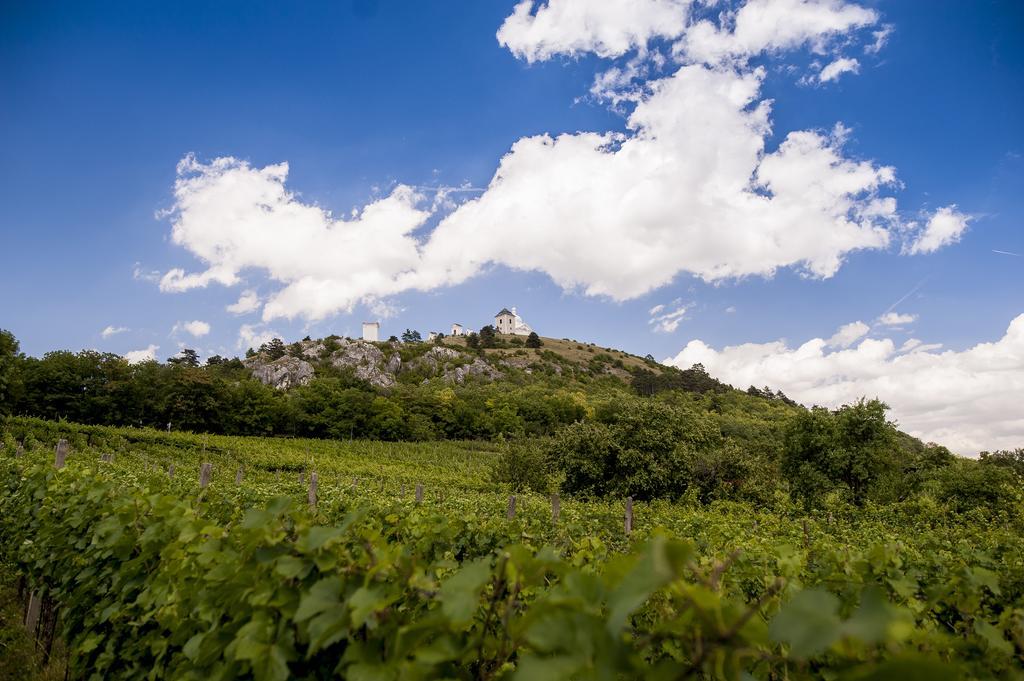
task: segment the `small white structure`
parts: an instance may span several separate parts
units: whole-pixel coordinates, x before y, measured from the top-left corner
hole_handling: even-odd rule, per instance
[[[438,336],[438,332],[434,331],[432,331],[428,333],[428,341],[432,341],[436,340]]]
[[[453,323],[451,329],[450,336],[462,336],[466,335],[465,331],[461,324]]]
[[[504,307],[495,317],[495,328],[498,333],[516,335],[527,336],[532,332],[531,328],[518,314],[514,306],[511,311]]]
[[[379,339],[379,334],[380,322],[363,322],[362,327],[362,338],[364,341],[377,342]]]

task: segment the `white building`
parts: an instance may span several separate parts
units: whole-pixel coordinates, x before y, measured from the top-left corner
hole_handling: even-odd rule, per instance
[[[380,322],[363,322],[362,327],[362,339],[365,341],[377,342],[379,339],[379,334]]]
[[[511,311],[504,307],[495,317],[495,328],[498,333],[526,336],[532,332],[531,328],[518,314],[514,306]]]
[[[428,341],[432,341],[436,340],[439,334],[435,331],[432,331],[428,333]]]
[[[450,336],[463,336],[467,334],[461,324],[453,323],[451,327],[451,331]]]

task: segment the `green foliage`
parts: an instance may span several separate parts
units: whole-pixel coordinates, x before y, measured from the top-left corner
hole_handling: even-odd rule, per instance
[[[496,347],[497,336],[494,327],[490,325],[486,325],[482,328],[481,328],[478,335],[479,347],[487,349]]]
[[[21,357],[19,350],[19,343],[10,332],[0,329],[0,416],[10,414],[14,403],[20,391],[20,377],[17,371],[17,363]]]
[[[418,331],[409,329],[407,328],[402,334],[401,339],[403,343],[418,343],[422,341],[422,337]]]
[[[278,338],[273,338],[273,339],[263,344],[259,349],[259,353],[267,356],[269,359],[274,360],[281,358],[287,353],[287,349],[282,339]]]
[[[1022,662],[1022,542],[1018,531],[966,521],[945,522],[937,513],[900,515],[890,522],[862,508],[835,524],[721,505],[706,512],[679,506],[639,504],[636,541],[621,541],[621,515],[566,500],[560,526],[552,526],[544,504],[524,493],[516,520],[505,520],[502,497],[454,492],[450,501],[394,499],[394,478],[384,476],[392,492],[380,495],[375,479],[333,488],[326,477],[322,508],[305,510],[301,487],[275,485],[258,471],[281,462],[280,449],[249,442],[246,482],[237,486],[215,474],[213,485],[199,496],[194,477],[147,473],[134,443],[109,464],[100,464],[80,431],[55,423],[51,430],[76,441],[67,468],[53,472],[49,447],[32,446],[22,460],[0,456],[0,559],[61,604],[72,678],[419,678],[423,679],[788,678],[1015,678]],[[184,452],[199,441],[183,434],[137,434],[151,439],[145,454]],[[133,434],[94,427],[87,436],[107,447]],[[230,439],[212,437],[207,455],[217,456]],[[439,471],[451,457],[438,456]]]
[[[543,343],[539,336],[536,332],[531,331],[527,338],[525,342],[525,346],[529,348],[538,348],[542,347]]]
[[[500,450],[491,470],[491,481],[507,486],[514,491],[531,491],[539,493],[546,492],[550,486],[551,473],[547,456],[543,448],[533,443],[513,443],[505,445]]]
[[[168,359],[168,363],[175,365],[194,368],[200,366],[198,354],[194,349],[188,348],[184,348],[176,355]]]
[[[796,495],[809,504],[816,503],[826,494],[837,489],[847,494],[857,504],[865,502],[871,485],[893,464],[894,430],[885,417],[887,406],[877,400],[866,401],[862,400],[855,404],[844,406],[834,412],[818,407],[806,412],[800,412],[791,423],[785,435],[785,448],[781,462],[782,470]]]

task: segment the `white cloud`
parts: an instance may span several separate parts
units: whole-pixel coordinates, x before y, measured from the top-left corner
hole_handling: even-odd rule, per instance
[[[817,53],[826,53],[829,41],[854,30],[873,25],[879,20],[875,11],[840,0],[749,0],[737,10],[725,11],[720,16],[720,26],[705,18],[688,27],[684,37],[675,46],[676,53],[692,61],[710,63],[734,60],[742,61],[765,52],[775,52],[808,46]]]
[[[902,314],[890,311],[883,314],[877,320],[879,324],[887,326],[898,326],[912,323],[917,320],[917,315],[911,314]]]
[[[172,239],[208,264],[206,271],[186,274],[180,267],[167,272],[160,283],[163,291],[182,291],[215,283],[234,285],[242,268],[264,268],[272,279],[286,284],[264,305],[263,320],[301,315],[314,320],[353,306],[365,297],[386,295],[407,288],[398,279],[417,264],[417,243],[411,234],[430,214],[417,208],[420,195],[401,184],[387,197],[371,203],[350,219],[336,218],[318,206],[305,204],[284,188],[289,166],[285,163],[258,168],[233,158],[219,158],[205,165],[189,155],[179,163],[172,220]]]
[[[160,346],[151,344],[145,349],[130,351],[124,354],[124,358],[131,364],[136,364],[148,361],[156,360],[156,352]]]
[[[227,311],[237,315],[241,315],[253,312],[259,309],[261,302],[260,298],[254,290],[249,289],[242,292],[237,302],[226,307]]]
[[[878,30],[872,32],[873,42],[864,48],[864,52],[868,54],[878,54],[886,44],[894,29],[891,24],[885,24]]]
[[[682,304],[681,299],[676,299],[669,306],[663,305],[656,305],[649,310],[650,318],[648,324],[652,326],[654,332],[667,333],[675,332],[685,316],[691,305],[687,304]]]
[[[679,36],[686,26],[690,0],[550,0],[545,4],[531,0],[521,0],[497,31],[497,40],[515,55],[530,62],[546,60],[557,54],[575,56],[590,52],[602,57],[618,57],[635,48],[642,48],[654,37],[673,38]]]
[[[651,38],[680,36],[676,54],[689,63],[662,77],[632,86],[633,80],[648,78],[646,66],[632,61],[603,89],[631,88],[627,132],[591,132],[525,137],[512,144],[483,194],[460,204],[428,234],[415,233],[439,207],[405,184],[344,220],[286,189],[287,163],[259,168],[230,157],[202,163],[190,154],[179,163],[171,237],[206,264],[203,271],[169,270],[160,281],[163,291],[180,291],[216,283],[234,286],[243,270],[257,268],[282,285],[263,306],[262,321],[300,316],[313,321],[409,290],[429,290],[462,283],[494,264],[546,273],[562,288],[622,300],[638,297],[687,273],[711,282],[753,275],[771,277],[779,268],[793,268],[810,277],[832,277],[851,252],[888,247],[893,231],[903,229],[891,191],[899,187],[893,167],[847,157],[842,148],[847,129],[772,131],[770,102],[760,94],[768,70],[721,59],[804,46],[822,50],[843,34],[877,22],[876,12],[838,0],[751,0],[736,11],[723,11],[717,24],[702,19],[688,25],[687,2],[666,0],[587,2],[580,0],[553,0],[543,5],[520,2],[499,32],[499,40],[528,61],[591,51],[603,56],[623,55],[634,48],[652,64],[660,53],[644,47]],[[768,148],[768,136],[783,140],[777,148]]]
[[[174,334],[180,331],[184,331],[197,338],[207,335],[211,329],[210,323],[198,320],[192,320],[194,321],[178,322],[173,326],[171,333]]]
[[[735,313],[738,309],[734,306],[730,306],[725,309],[725,313],[731,314]]]
[[[938,250],[943,247],[958,242],[962,237],[967,228],[971,217],[958,211],[955,204],[938,209],[929,219],[924,230],[918,234],[907,250],[910,254],[927,254]]]
[[[396,316],[405,310],[405,309],[390,301],[382,299],[371,298],[365,301],[370,312],[376,319],[387,319]]]
[[[843,73],[859,73],[860,65],[859,61],[854,58],[840,58],[831,62],[822,69],[818,75],[818,81],[823,83],[837,80]]]
[[[1020,447],[1024,441],[1024,414],[1019,406],[1024,403],[1024,313],[1011,321],[1004,336],[996,342],[979,344],[965,350],[938,352],[915,339],[904,344],[899,352],[891,339],[865,339],[854,347],[828,351],[829,342],[818,337],[792,349],[783,341],[732,346],[717,350],[695,339],[667,363],[686,368],[699,362],[714,376],[738,386],[769,384],[803,403],[836,407],[863,397],[878,397],[890,405],[902,429],[926,441],[936,441],[962,453],[975,453],[983,449]]]
[[[826,341],[826,345],[830,347],[846,348],[852,345],[856,341],[864,336],[870,331],[870,327],[861,321],[857,321],[841,326],[833,336]]]
[[[136,262],[133,266],[133,279],[140,281],[145,281],[151,283],[158,283],[161,278],[161,273],[156,270],[144,270],[140,263]]]
[[[261,329],[255,325],[244,324],[240,327],[237,345],[238,349],[244,350],[251,349],[257,349],[265,343],[282,336],[272,329]]]
[[[118,334],[131,330],[127,327],[120,326],[116,327],[111,325],[109,325],[102,330],[101,334],[102,338],[106,339]]]

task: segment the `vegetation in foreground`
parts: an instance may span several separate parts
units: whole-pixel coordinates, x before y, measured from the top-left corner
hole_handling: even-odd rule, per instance
[[[786,493],[762,502],[699,499],[692,491],[675,500],[636,501],[633,533],[623,532],[623,500],[616,489],[565,496],[557,524],[545,493],[518,492],[513,517],[508,518],[509,484],[499,481],[517,447],[476,443],[349,443],[200,436],[11,419],[6,422],[0,469],[0,550],[3,560],[60,603],[72,678],[392,678],[741,678],[954,678],[1016,678],[1024,666],[1024,522],[1011,486],[996,506],[983,502],[961,507],[957,497],[936,498],[928,485],[904,499],[881,503],[838,487],[808,500]],[[529,455],[541,464],[552,490],[571,478],[548,458]],[[60,436],[72,443],[67,467],[53,470],[53,445]],[[207,460],[214,466],[213,483],[200,491],[197,468]],[[319,475],[316,508],[307,506],[309,472]],[[626,428],[620,420],[599,435],[614,442]],[[424,485],[422,503],[416,503],[416,482]],[[657,436],[640,426],[633,438]],[[978,469],[1011,467],[977,462]]]

